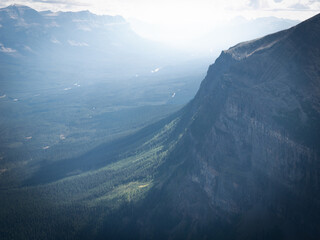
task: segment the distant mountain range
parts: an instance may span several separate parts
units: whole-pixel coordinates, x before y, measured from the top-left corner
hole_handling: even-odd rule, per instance
[[[204,36],[199,40],[203,47],[202,51],[205,51],[215,53],[219,49],[224,49],[243,41],[250,39],[260,38],[268,34],[274,33],[283,30],[287,29],[298,24],[301,21],[280,18],[272,17],[263,17],[255,19],[248,20],[241,17],[238,17],[222,25],[215,27],[211,32]]]
[[[8,7],[0,9],[1,29],[0,27],[1,35],[2,53],[13,53],[17,56],[32,54],[48,53],[51,49],[58,49],[57,45],[66,50],[79,47],[90,47],[90,49],[99,49],[104,52],[108,48],[102,48],[106,44],[116,46],[121,44],[120,40],[124,41],[124,38],[120,37],[121,34],[127,34],[131,33],[131,37],[135,37],[128,25],[122,17],[118,16],[97,16],[87,11],[77,12],[60,12],[54,13],[50,11],[38,12],[26,6],[18,5],[12,5]],[[105,41],[106,37],[97,40],[93,37],[98,37],[103,29],[106,35],[110,37],[109,41]],[[10,51],[4,51],[3,48],[10,49]],[[87,36],[89,31],[92,36]]]
[[[218,56],[221,50],[248,39],[254,39],[289,28],[299,23],[301,21],[272,17],[263,17],[249,20],[239,16],[227,21],[217,24],[209,22],[205,24],[207,29],[202,32],[196,29],[195,30],[196,34],[193,33],[194,28],[200,28],[204,27],[196,25],[189,27],[189,33],[182,32],[180,37],[176,36],[172,37],[171,34],[172,29],[167,29],[165,26],[149,24],[135,19],[129,19],[130,23],[135,31],[143,36],[153,40],[163,41],[189,52],[189,53],[199,57],[210,56]]]
[[[3,76],[10,71],[12,65],[20,65],[24,68],[30,68],[43,71],[52,71],[69,73],[71,69],[77,69],[76,74],[80,77],[96,78],[103,77],[110,77],[117,78],[117,76],[128,77],[132,77],[137,73],[149,71],[161,65],[174,62],[171,49],[165,48],[151,41],[143,39],[132,31],[129,24],[120,16],[100,16],[93,14],[88,11],[74,12],[52,12],[50,11],[38,12],[26,6],[18,5],[12,5],[5,8],[0,9],[0,61],[2,65],[0,76]]]

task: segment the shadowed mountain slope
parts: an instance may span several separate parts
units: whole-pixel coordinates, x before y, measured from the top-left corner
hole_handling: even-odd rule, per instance
[[[209,69],[194,100],[185,107],[178,129],[183,130],[183,136],[168,158],[160,171],[159,184],[146,200],[148,204],[144,217],[140,219],[143,227],[143,236],[175,239],[271,239],[318,239],[320,235],[319,225],[320,221],[320,157],[320,14],[290,29],[255,40],[238,44],[223,53]]]

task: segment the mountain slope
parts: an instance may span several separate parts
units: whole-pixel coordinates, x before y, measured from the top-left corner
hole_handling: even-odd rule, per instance
[[[158,188],[150,195],[148,210],[140,221],[144,222],[144,230],[149,233],[148,237],[156,237],[155,232],[161,232],[160,238],[192,238],[203,239],[214,237],[221,239],[317,239],[320,235],[319,225],[320,221],[320,160],[319,156],[320,134],[320,14],[293,28],[255,40],[239,44],[222,53],[210,68],[195,98],[185,109],[178,128],[184,129],[183,137],[172,152],[161,172],[162,180],[165,175],[165,181],[160,181]]]

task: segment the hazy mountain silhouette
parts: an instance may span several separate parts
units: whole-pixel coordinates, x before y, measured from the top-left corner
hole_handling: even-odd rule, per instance
[[[89,78],[110,77],[122,76],[123,77],[133,76],[138,72],[149,72],[160,65],[172,63],[176,59],[172,50],[140,37],[132,31],[130,25],[120,16],[98,16],[88,11],[74,12],[52,12],[50,11],[38,12],[26,6],[18,5],[12,5],[5,8],[0,9],[0,60],[3,66],[1,71],[5,73],[12,67],[12,64],[20,66],[24,69],[28,69],[44,71],[54,71],[64,73],[70,72],[70,69],[78,69],[75,73]]]
[[[158,40],[162,40],[177,46],[184,50],[189,52],[194,55],[201,57],[218,57],[221,50],[243,41],[260,37],[289,28],[299,23],[299,21],[274,17],[264,17],[248,20],[243,17],[239,16],[227,21],[217,24],[211,22],[206,24],[212,24],[211,30],[203,31],[203,33],[191,34],[194,32],[194,28],[201,28],[201,25],[197,26],[196,24],[190,28],[190,33],[188,34],[182,32],[180,37],[177,39],[171,39],[170,31],[173,31],[163,26],[157,26],[140,21],[136,19],[131,19],[129,20],[134,30],[150,39]],[[167,31],[167,35],[163,34]]]

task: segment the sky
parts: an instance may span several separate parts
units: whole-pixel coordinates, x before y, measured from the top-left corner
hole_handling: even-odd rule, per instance
[[[89,10],[97,14],[123,15],[126,18],[135,18],[152,23],[175,22],[181,23],[194,22],[194,21],[201,22],[210,20],[223,21],[237,15],[244,16],[248,18],[254,18],[264,16],[275,16],[284,18],[304,20],[310,16],[314,15],[320,11],[320,0],[0,0],[0,7],[4,7],[11,4],[23,4],[39,10],[68,11]]]
[[[96,14],[121,15],[134,25],[137,31],[146,32],[148,27],[156,26],[159,31],[163,30],[168,35],[183,39],[185,35],[192,33],[198,35],[207,31],[216,25],[222,24],[234,18],[239,16],[251,19],[270,16],[298,20],[302,21],[320,12],[320,0],[0,0],[0,7],[4,7],[11,4],[20,4],[29,6],[37,10],[66,11],[71,11],[88,10]]]

